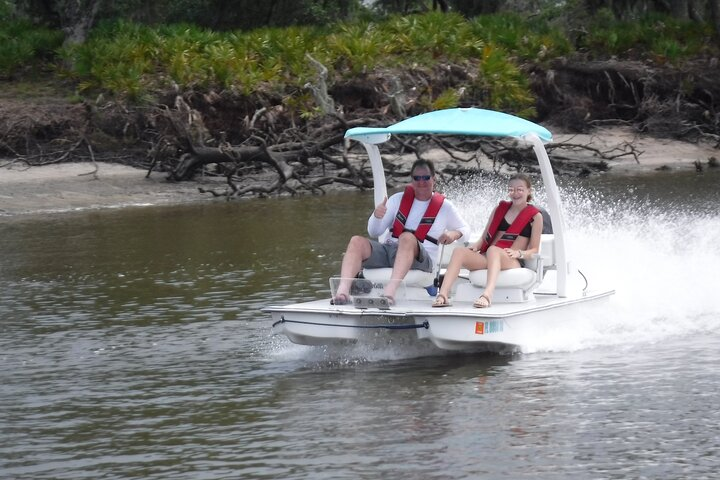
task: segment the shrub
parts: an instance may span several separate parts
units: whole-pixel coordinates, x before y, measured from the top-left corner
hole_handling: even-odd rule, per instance
[[[34,26],[27,21],[21,20],[16,20],[0,24],[0,76],[11,77],[24,68],[41,66],[54,57],[56,50],[62,45],[63,35],[61,31]]]
[[[181,88],[230,89],[244,94],[271,89],[291,95],[299,95],[305,84],[318,75],[305,56],[310,54],[328,68],[330,77],[339,79],[387,68],[429,69],[445,63],[460,63],[479,74],[471,87],[476,98],[489,107],[531,113],[534,99],[516,59],[531,59],[540,50],[556,55],[568,48],[559,36],[530,25],[516,16],[506,15],[469,21],[456,14],[427,13],[422,15],[394,16],[380,23],[366,22],[342,23],[322,28],[314,27],[265,28],[246,32],[215,32],[189,25],[175,25],[152,28],[122,21],[100,25],[86,44],[63,52],[74,67],[70,73],[87,89],[102,89],[130,99],[144,98],[144,91],[165,89],[174,84]],[[460,98],[455,86],[448,85],[436,96],[430,91],[423,93],[427,107],[458,104]]]

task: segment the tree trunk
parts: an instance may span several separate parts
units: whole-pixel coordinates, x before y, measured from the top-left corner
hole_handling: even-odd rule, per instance
[[[318,71],[317,84],[306,83],[306,88],[310,88],[316,101],[316,102],[324,114],[332,114],[336,113],[335,106],[333,98],[329,95],[327,82],[328,70],[325,66],[314,58],[308,53],[304,55]]]
[[[448,12],[449,8],[447,1],[448,0],[433,0],[433,5],[432,10],[436,10],[438,6],[442,12]]]
[[[103,0],[61,0],[57,2],[57,7],[65,37],[63,47],[78,45],[84,43],[90,30],[94,24],[95,18]]]
[[[272,0],[270,3],[265,22],[265,26],[268,26],[272,24],[273,19],[277,2],[277,0]]]

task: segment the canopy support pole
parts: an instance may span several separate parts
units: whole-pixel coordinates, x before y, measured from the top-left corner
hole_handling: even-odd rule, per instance
[[[387,191],[383,164],[378,146],[374,144],[362,142],[368,154],[370,160],[373,178],[374,188],[374,197],[375,207],[382,203],[387,195]]]
[[[552,221],[557,269],[557,293],[558,297],[567,297],[568,277],[571,272],[567,253],[565,231],[565,225],[563,212],[559,192],[552,169],[552,166],[543,143],[537,135],[531,133],[524,136],[525,139],[531,143],[539,163],[548,201],[548,210]]]

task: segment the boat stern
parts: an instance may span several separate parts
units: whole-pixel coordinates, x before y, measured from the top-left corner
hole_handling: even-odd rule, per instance
[[[305,345],[331,345],[364,342],[362,343],[374,342],[381,338],[387,338],[389,334],[394,337],[411,335],[416,341],[419,335],[415,332],[427,329],[427,324],[420,322],[413,316],[402,310],[379,308],[357,308],[354,304],[338,306],[329,305],[327,299],[301,304],[268,307],[262,310],[271,314],[273,322],[273,333],[285,335],[293,343]]]

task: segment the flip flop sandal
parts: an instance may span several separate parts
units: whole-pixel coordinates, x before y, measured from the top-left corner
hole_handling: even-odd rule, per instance
[[[438,294],[435,299],[431,306],[436,308],[443,307],[447,307],[451,306],[451,304],[446,296],[442,294]]]
[[[473,303],[473,307],[478,308],[487,308],[491,306],[491,301],[489,297],[484,294],[483,294]]]

